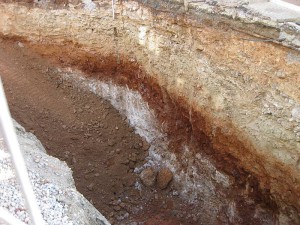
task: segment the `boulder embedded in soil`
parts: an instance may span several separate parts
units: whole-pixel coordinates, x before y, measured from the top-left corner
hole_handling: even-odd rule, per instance
[[[164,189],[167,188],[167,187],[172,180],[173,178],[173,173],[167,168],[163,168],[158,172],[157,181],[157,185],[160,189]]]
[[[143,170],[140,175],[140,178],[142,182],[145,186],[150,187],[154,186],[156,181],[156,177],[157,173],[151,168],[147,168]]]

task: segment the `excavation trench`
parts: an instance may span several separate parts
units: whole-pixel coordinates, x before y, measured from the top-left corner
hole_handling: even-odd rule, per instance
[[[2,39],[0,67],[13,116],[28,130],[35,133],[46,147],[48,153],[65,160],[73,170],[77,188],[88,199],[114,224],[132,224],[137,221],[146,224],[275,224],[278,218],[278,206],[271,197],[269,187],[260,185],[265,178],[256,176],[243,169],[239,160],[227,152],[228,148],[234,146],[247,154],[248,150],[235,136],[227,136],[216,128],[213,137],[209,135],[211,120],[187,103],[184,96],[180,97],[170,95],[166,89],[158,84],[153,75],[149,76],[137,62],[119,55],[103,56],[98,53],[90,53],[67,41],[64,45],[35,44],[16,38],[12,39]],[[162,168],[169,168],[173,174],[173,179],[167,188],[162,190],[156,186],[146,188],[138,177],[142,170],[149,167],[158,171]]]
[[[72,165],[78,188],[110,219],[118,223],[128,223],[140,215],[140,221],[163,216],[172,220],[188,223],[222,224],[226,223],[285,224],[299,224],[300,172],[300,103],[299,84],[299,26],[292,23],[277,23],[251,10],[245,1],[195,1],[145,1],[133,0],[115,2],[113,17],[111,1],[53,1],[17,2],[12,1],[0,3],[0,32],[7,37],[21,37],[32,43],[17,38],[7,49],[6,56],[11,49],[11,57],[5,56],[3,51],[1,70],[5,79],[15,118],[29,130],[34,131],[50,152]],[[160,168],[167,167],[174,173],[173,181],[166,190],[160,191],[156,188],[146,188],[137,181],[140,172],[146,167]],[[135,196],[130,209],[124,209],[120,204],[129,196]],[[169,198],[170,202],[161,199],[160,194]],[[116,108],[108,107],[108,101]],[[101,194],[100,190],[113,196]],[[134,128],[129,128],[125,120]]]

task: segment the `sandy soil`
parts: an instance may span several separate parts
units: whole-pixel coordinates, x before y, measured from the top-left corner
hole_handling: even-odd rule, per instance
[[[48,61],[32,51],[27,46],[16,40],[6,40],[0,39],[0,71],[13,117],[29,131],[35,134],[43,144],[49,154],[67,162],[74,172],[73,176],[78,190],[99,210],[114,224],[201,224],[198,220],[197,211],[201,210],[195,206],[187,204],[177,196],[173,195],[174,188],[172,184],[166,190],[159,190],[155,188],[143,188],[139,192],[135,187],[135,183],[139,176],[132,171],[135,167],[143,164],[148,153],[149,145],[140,137],[134,133],[134,129],[128,126],[126,120],[106,101],[90,93],[80,91],[68,83],[62,82],[58,75],[59,69]]]

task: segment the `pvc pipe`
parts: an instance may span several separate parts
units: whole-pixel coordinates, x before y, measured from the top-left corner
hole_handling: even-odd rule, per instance
[[[26,225],[26,224],[17,219],[10,213],[6,210],[2,208],[0,208],[0,225],[2,221],[3,222],[4,222],[11,225]]]

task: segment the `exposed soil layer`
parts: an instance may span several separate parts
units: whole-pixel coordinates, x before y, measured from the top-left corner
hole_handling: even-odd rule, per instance
[[[109,57],[104,58],[100,55],[88,53],[84,51],[80,50],[80,46],[73,46],[70,51],[71,42],[65,44],[69,47],[50,45],[36,45],[32,46],[35,50],[44,56],[51,59],[54,63],[68,67],[76,67],[85,72],[88,76],[97,78],[100,80],[112,80],[121,85],[126,85],[142,94],[147,103],[156,111],[156,115],[160,122],[165,124],[165,131],[171,139],[170,150],[180,154],[182,143],[193,143],[195,151],[205,152],[216,164],[217,168],[233,176],[240,187],[245,187],[247,181],[254,190],[249,193],[259,201],[264,202],[272,208],[276,210],[276,204],[270,198],[267,187],[265,190],[260,189],[258,180],[257,180],[239,166],[238,159],[234,158],[226,152],[226,143],[232,143],[240,148],[242,152],[247,152],[243,144],[236,141],[234,137],[225,137],[218,131],[215,132],[220,138],[219,144],[224,145],[223,152],[216,152],[212,145],[211,139],[205,134],[209,123],[201,114],[195,111],[192,106],[188,106],[184,99],[180,99],[170,96],[164,88],[159,86],[153,78],[154,76],[149,76],[143,71],[142,67],[135,62],[130,62],[113,55]]]
[[[75,89],[68,83],[60,83],[57,67],[39,56],[26,47],[19,47],[18,42],[0,39],[0,70],[10,107],[13,117],[29,131],[35,134],[45,147],[48,153],[65,161],[72,168],[77,189],[100,211],[114,224],[130,224],[130,221],[141,222],[145,224],[197,224],[197,210],[194,205],[189,205],[177,197],[172,195],[172,186],[160,192],[155,189],[145,188],[140,193],[134,186],[137,176],[133,171],[134,167],[144,163],[144,159],[148,152],[149,145],[130,128],[125,120],[109,103],[92,94]],[[134,154],[137,160],[130,160]]]
[[[122,85],[127,84],[132,90],[138,90],[149,104],[156,112],[158,120],[166,124],[165,130],[171,139],[169,149],[179,155],[182,144],[189,143],[195,152],[199,151],[205,153],[218,168],[234,178],[234,187],[225,193],[226,197],[237,202],[240,220],[234,222],[241,224],[263,224],[261,218],[255,217],[255,205],[258,204],[270,211],[270,215],[274,215],[274,224],[276,219],[277,206],[271,198],[267,187],[261,188],[257,179],[239,167],[238,161],[224,151],[215,151],[209,137],[205,134],[207,121],[198,113],[191,108],[187,108],[184,99],[172,99],[163,88],[159,87],[153,79],[149,79],[140,66],[133,62],[129,62],[124,59],[113,56],[104,58],[98,55],[87,53],[70,43],[64,46],[36,45],[26,43],[24,47],[11,40],[1,40],[0,69],[2,74],[13,116],[18,121],[27,129],[35,133],[45,146],[49,153],[65,161],[73,168],[76,185],[79,191],[85,195],[106,216],[112,221],[121,224],[137,221],[147,224],[206,224],[197,213],[202,210],[196,205],[186,203],[178,197],[172,195],[174,186],[162,191],[156,189],[144,188],[139,192],[133,187],[137,176],[132,172],[135,166],[143,164],[149,146],[146,142],[136,135],[123,118],[106,102],[90,93],[74,89],[71,84],[61,81],[55,65],[66,67],[75,67],[85,71],[88,75],[102,80],[111,79],[115,82]],[[219,224],[230,223],[225,212],[220,214]],[[220,136],[220,142],[234,142],[234,137],[226,137]],[[129,160],[133,154],[137,156],[136,162]],[[246,203],[245,198],[253,199],[251,203]],[[243,143],[234,143],[243,149]],[[245,194],[246,184],[250,186]]]

